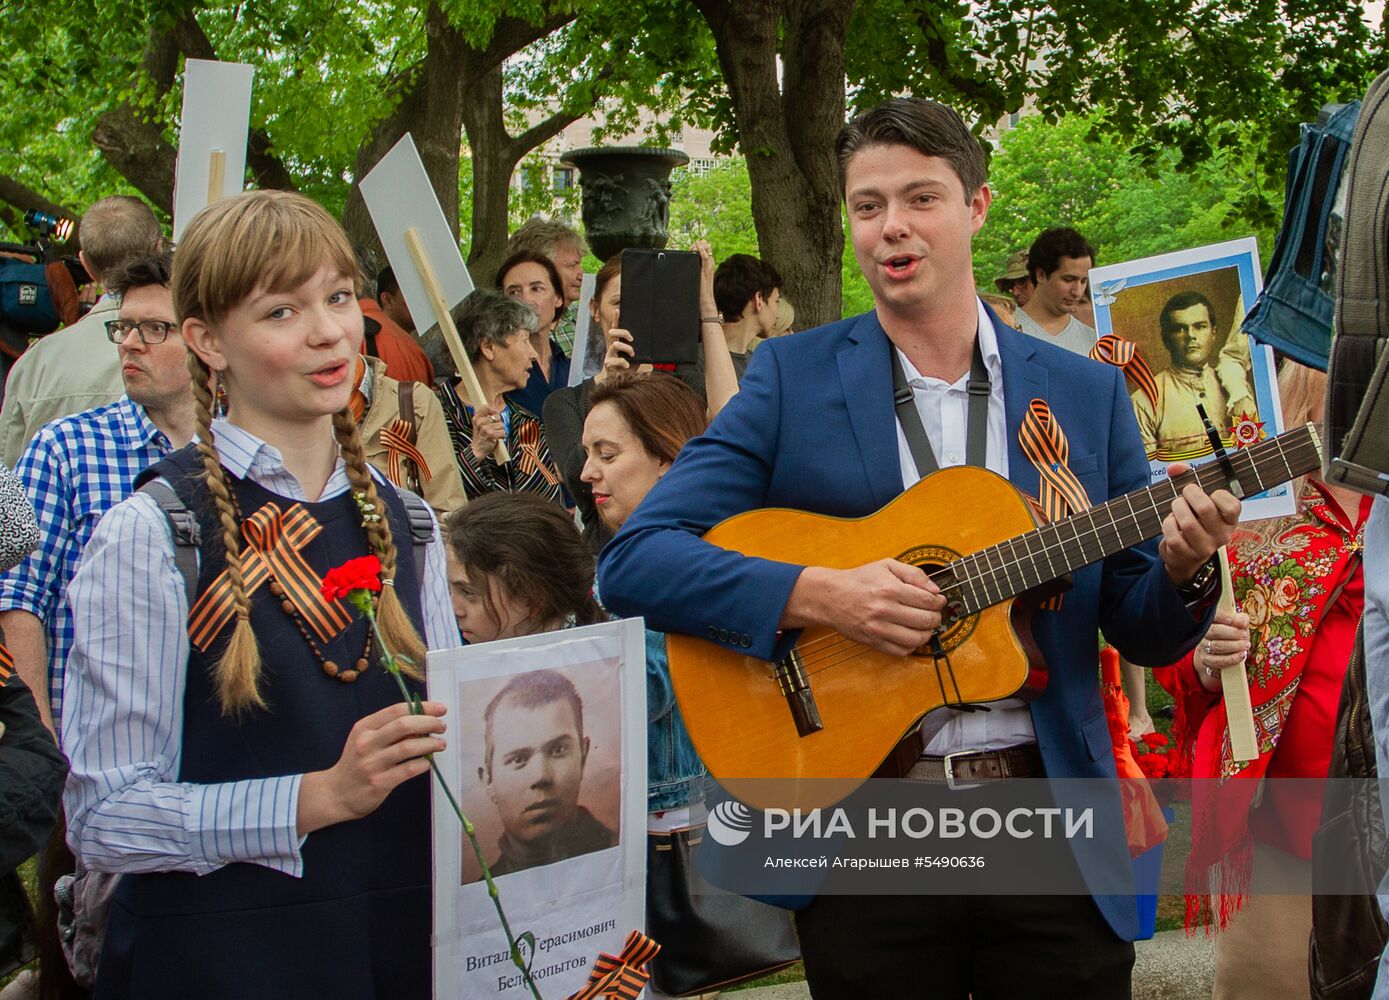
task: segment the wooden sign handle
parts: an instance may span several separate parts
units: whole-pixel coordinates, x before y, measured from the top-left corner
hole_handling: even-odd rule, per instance
[[[1222,686],[1233,759],[1240,762],[1255,760],[1259,755],[1245,662],[1221,669]],[[1217,603],[1217,613],[1235,614],[1236,609],[1227,547],[1222,546],[1219,550],[1221,593]]]
[[[226,153],[221,149],[213,149],[210,154],[207,204],[210,205],[224,197],[225,181]]]
[[[406,244],[429,299],[434,315],[463,382],[464,387],[474,409],[489,405],[475,372],[467,356],[445,300],[434,269],[420,240],[417,229],[409,226],[404,233]],[[495,454],[496,460],[503,465],[510,461],[510,455],[504,441],[498,441]]]

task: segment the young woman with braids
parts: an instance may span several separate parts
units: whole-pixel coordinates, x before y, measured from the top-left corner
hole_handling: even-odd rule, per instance
[[[378,620],[391,648],[422,664],[425,649],[457,644],[438,533],[417,566],[404,505],[394,488],[370,472],[348,406],[364,326],[353,292],[354,257],[341,227],[320,208],[297,194],[262,190],[218,201],[193,218],[180,242],[173,273],[174,307],[188,345],[197,401],[197,439],[146,473],[167,483],[196,517],[201,537],[192,616],[168,519],[151,496],[139,492],[101,520],[70,589],[76,632],[67,681],[73,720],[64,742],[73,766],[65,796],[70,844],[86,868],[124,874],[112,905],[95,996],[427,998],[430,994],[430,899],[428,754],[443,749],[443,706],[430,702],[412,716],[377,658],[363,620],[317,597],[317,583],[330,567],[370,552],[383,565]],[[214,384],[225,391],[225,416],[215,416]]]

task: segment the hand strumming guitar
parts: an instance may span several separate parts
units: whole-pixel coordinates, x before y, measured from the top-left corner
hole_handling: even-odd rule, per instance
[[[939,625],[946,601],[938,586],[920,569],[888,558],[847,571],[806,566],[791,591],[780,624],[784,629],[825,625],[850,639],[890,655],[906,656],[928,641]]]
[[[1238,523],[1242,506],[1240,501],[1227,490],[1218,490],[1208,496],[1195,484],[1188,484],[1180,496],[1173,501],[1171,512],[1162,522],[1163,536],[1159,546],[1159,553],[1171,580],[1180,586],[1190,583],[1200,569],[1229,539],[1234,527]],[[1190,468],[1186,463],[1174,463],[1169,466],[1169,477],[1180,476]]]

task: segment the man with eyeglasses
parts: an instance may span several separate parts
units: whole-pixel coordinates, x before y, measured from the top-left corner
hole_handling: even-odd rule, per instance
[[[72,640],[72,622],[64,596],[84,547],[102,514],[131,494],[137,474],[190,441],[194,431],[194,402],[185,346],[176,321],[169,287],[171,263],[168,255],[133,258],[115,274],[107,287],[121,301],[117,318],[106,320],[106,333],[118,358],[125,394],[115,402],[44,424],[24,451],[15,469],[38,514],[42,539],[36,551],[0,578],[0,626],[19,673],[34,694],[45,723],[57,736],[61,722],[62,677]]]

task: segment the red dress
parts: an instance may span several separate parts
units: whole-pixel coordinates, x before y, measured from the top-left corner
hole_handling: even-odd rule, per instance
[[[1174,667],[1177,714],[1173,731],[1192,778],[1193,840],[1187,875],[1189,887],[1222,885],[1219,907],[1222,926],[1236,907],[1247,884],[1253,838],[1298,857],[1310,859],[1312,835],[1320,822],[1321,792],[1320,782],[1265,782],[1261,802],[1253,805],[1260,778],[1323,779],[1327,774],[1341,689],[1364,602],[1360,539],[1371,502],[1363,497],[1353,522],[1321,487],[1309,478],[1295,516],[1240,525],[1228,543],[1237,608],[1251,618],[1251,648],[1247,666],[1259,758],[1239,763],[1232,757],[1223,698],[1199,685],[1191,653]],[[1189,900],[1189,918],[1198,918],[1206,902]]]

